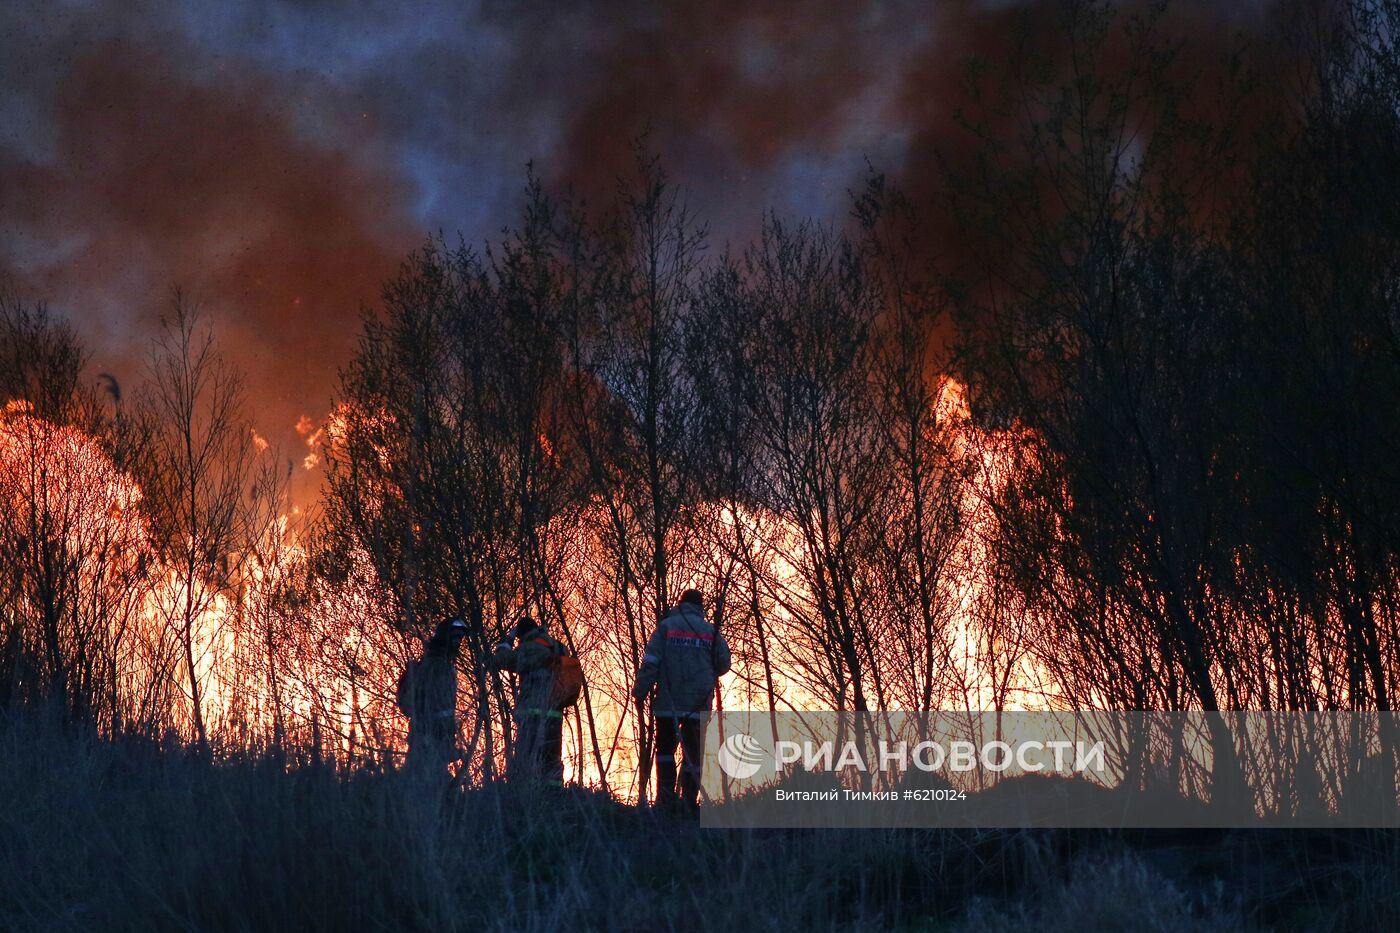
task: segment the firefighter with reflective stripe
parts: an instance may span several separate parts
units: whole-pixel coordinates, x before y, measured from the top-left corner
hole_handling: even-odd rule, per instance
[[[524,615],[496,648],[492,662],[499,669],[511,671],[518,674],[514,712],[517,729],[516,741],[509,772],[512,779],[540,779],[550,784],[563,786],[562,748],[563,712],[553,704],[554,682],[553,659],[568,652],[565,646],[550,635],[546,625]]]
[[[702,593],[693,589],[683,592],[679,604],[660,620],[647,644],[633,694],[640,703],[656,688],[652,706],[657,722],[656,762],[658,807],[668,808],[676,806],[676,746],[683,748],[680,802],[689,813],[698,812],[698,795],[701,782],[704,737],[718,678],[731,669],[730,649],[716,625],[705,617]]]
[[[408,752],[407,763],[410,770],[421,773],[444,770],[456,756],[456,708],[457,680],[456,663],[459,647],[468,627],[462,620],[453,618],[442,621],[426,644],[422,658],[411,662],[400,679],[397,698],[401,709],[409,719]]]

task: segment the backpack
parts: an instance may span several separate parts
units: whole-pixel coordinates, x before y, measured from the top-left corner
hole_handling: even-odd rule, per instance
[[[407,716],[412,716],[415,711],[414,692],[417,683],[422,662],[420,659],[410,659],[407,666],[399,678],[396,690],[396,702],[399,710]]]
[[[583,683],[583,676],[581,666],[577,658],[567,653],[558,653],[551,656],[549,667],[552,677],[552,685],[550,701],[552,709],[561,710],[574,706],[579,700]]]

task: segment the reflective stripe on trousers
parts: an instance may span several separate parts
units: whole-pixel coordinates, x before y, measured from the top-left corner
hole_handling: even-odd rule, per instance
[[[677,781],[676,752],[679,745],[683,758],[680,774],[680,801],[691,810],[698,808],[698,798],[702,774],[703,748],[707,719],[657,716],[657,747],[655,757],[658,783],[656,800],[659,807],[669,805],[677,800]]]

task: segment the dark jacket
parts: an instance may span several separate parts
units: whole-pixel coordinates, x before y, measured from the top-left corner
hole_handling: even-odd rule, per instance
[[[410,723],[409,738],[410,748],[427,744],[446,747],[439,749],[444,755],[455,743],[456,721],[457,673],[454,655],[428,651],[418,663],[411,669],[407,684],[406,712]]]

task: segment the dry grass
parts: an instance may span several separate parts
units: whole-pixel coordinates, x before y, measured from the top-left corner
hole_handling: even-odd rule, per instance
[[[0,724],[0,930],[170,929],[175,930],[657,930],[1020,929],[1228,929],[1284,927],[1335,929],[1395,920],[1395,842],[1386,836],[1370,857],[1334,865],[1318,885],[1299,867],[1283,867],[1295,885],[1269,880],[1267,887],[1295,895],[1279,903],[1264,903],[1229,871],[1279,865],[1275,845],[1233,846],[1226,869],[1205,872],[1178,847],[1133,854],[1143,844],[1100,833],[869,831],[709,831],[623,806],[587,791],[532,795],[501,786],[448,797],[410,784],[402,775],[340,775],[324,769],[285,770],[269,761],[231,759],[212,764],[146,743],[109,744],[74,730],[13,718]]]

